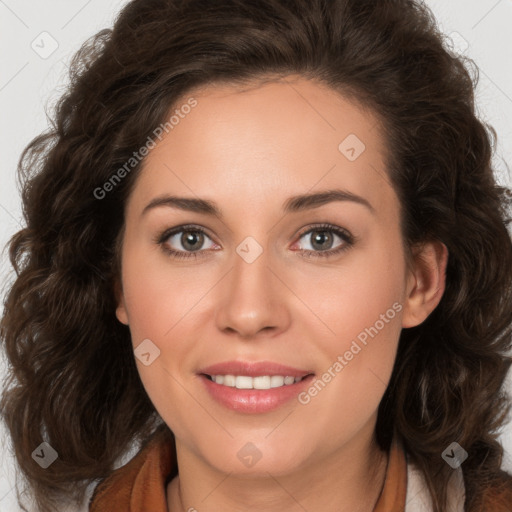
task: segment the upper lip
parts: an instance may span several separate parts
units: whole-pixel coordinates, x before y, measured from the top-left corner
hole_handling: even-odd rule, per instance
[[[265,376],[272,376],[276,375],[283,376],[303,377],[313,373],[312,371],[295,368],[277,363],[266,361],[257,362],[239,361],[228,361],[215,364],[200,369],[198,373],[205,374],[210,376],[217,375],[252,376],[250,377]]]

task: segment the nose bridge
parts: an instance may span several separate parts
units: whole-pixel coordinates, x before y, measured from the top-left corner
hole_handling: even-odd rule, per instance
[[[261,235],[256,236],[248,236],[237,245],[232,260],[233,265],[231,271],[226,277],[227,281],[217,318],[219,328],[223,330],[232,330],[237,332],[243,337],[253,336],[263,329],[281,330],[287,326],[289,318],[281,282],[275,277],[272,267],[276,266],[272,260],[272,252],[267,245],[268,237]]]

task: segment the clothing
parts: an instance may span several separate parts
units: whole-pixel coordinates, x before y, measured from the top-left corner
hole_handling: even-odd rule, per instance
[[[177,474],[177,464],[174,440],[166,431],[162,431],[149,441],[135,457],[98,484],[89,502],[89,512],[168,512],[166,495],[167,485]],[[432,506],[422,475],[418,469],[408,462],[408,457],[400,443],[394,440],[391,446],[383,489],[373,512],[431,512]],[[447,512],[463,512],[465,495],[462,471],[460,467],[454,472],[450,482]],[[507,511],[512,508],[494,508],[490,506],[484,512]],[[507,499],[502,496],[501,501],[506,504]],[[512,492],[506,496],[512,497]]]

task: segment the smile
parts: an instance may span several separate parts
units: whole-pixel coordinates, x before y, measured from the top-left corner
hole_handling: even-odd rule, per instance
[[[231,375],[207,375],[207,377],[217,384],[229,387],[234,387],[238,389],[249,389],[266,390],[279,387],[288,386],[301,381],[304,377],[283,376],[277,375],[271,375],[253,377],[242,375],[237,376]]]
[[[208,396],[223,407],[239,413],[252,414],[268,413],[290,403],[296,403],[297,398],[311,383],[315,376],[311,374],[296,377],[275,375],[263,375],[254,377],[243,375],[234,376],[230,374],[222,375],[216,375],[200,374],[200,380],[203,384]]]

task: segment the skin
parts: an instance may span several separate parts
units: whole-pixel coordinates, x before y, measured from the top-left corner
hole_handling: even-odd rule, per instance
[[[160,415],[175,434],[179,474],[167,487],[169,511],[185,511],[192,507],[201,512],[252,510],[264,511],[355,512],[372,511],[384,482],[387,457],[377,446],[374,435],[378,407],[390,379],[401,329],[420,324],[437,305],[443,294],[447,253],[443,243],[429,243],[413,250],[413,261],[408,267],[399,224],[400,204],[383,167],[386,146],[376,118],[325,86],[296,76],[242,90],[232,85],[212,85],[189,93],[199,104],[149,152],[126,207],[117,318],[130,327],[134,348],[148,338],[160,349],[160,355],[149,367],[136,360],[143,384]],[[403,308],[306,406],[294,399],[276,410],[261,414],[245,414],[227,409],[210,398],[196,372],[203,366],[227,360],[273,361],[313,371],[318,378],[346,352],[357,335],[376,322],[396,302]],[[173,260],[155,240],[162,231],[190,223],[203,228],[208,236],[195,242],[201,253],[197,259]],[[299,212],[282,214],[282,206],[290,196],[327,190],[340,188],[366,199],[374,210],[353,201],[337,201]],[[163,194],[215,200],[224,218],[162,206],[141,213],[149,202]],[[314,233],[305,233],[323,222],[347,229],[357,241],[337,256],[306,258],[304,253],[334,250],[345,243],[338,235],[314,248]],[[352,163],[337,148],[349,134],[355,134],[367,147]],[[264,251],[253,263],[247,263],[235,250],[248,235],[254,238]],[[251,469],[241,463],[236,453],[249,441],[258,447],[262,457]],[[163,245],[186,253],[179,235],[166,240]]]

